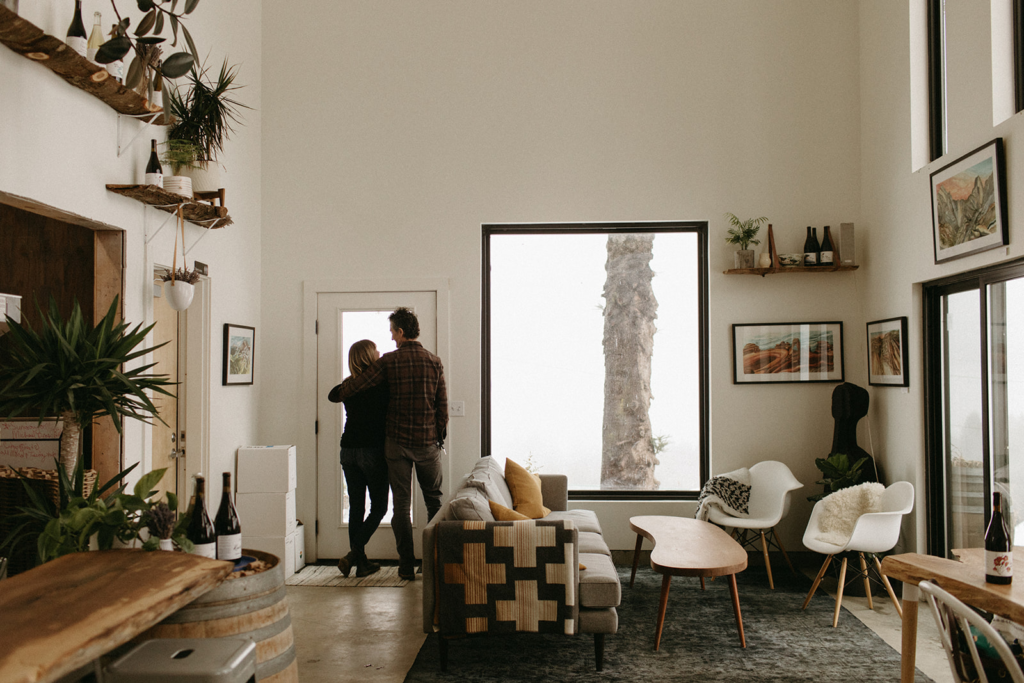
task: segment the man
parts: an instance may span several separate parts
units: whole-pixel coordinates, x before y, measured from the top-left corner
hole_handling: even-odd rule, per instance
[[[390,394],[385,430],[385,450],[393,499],[392,525],[399,555],[399,577],[406,580],[415,580],[415,564],[411,517],[412,473],[414,468],[424,497],[429,519],[437,513],[441,505],[441,454],[448,418],[447,398],[442,362],[418,343],[419,325],[416,315],[410,309],[398,308],[389,317],[392,338],[398,346],[397,350],[383,355],[357,376],[348,378],[330,391],[329,401],[339,402],[362,390],[384,382],[388,383]]]

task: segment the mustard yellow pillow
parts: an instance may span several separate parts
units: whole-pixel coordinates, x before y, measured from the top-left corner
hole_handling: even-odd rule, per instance
[[[512,496],[514,510],[530,519],[539,519],[548,515],[552,511],[541,504],[543,500],[540,480],[539,476],[531,473],[510,459],[506,458],[505,471],[505,480]]]
[[[530,518],[520,513],[492,501],[488,501],[491,512],[496,521],[509,521],[526,520]]]

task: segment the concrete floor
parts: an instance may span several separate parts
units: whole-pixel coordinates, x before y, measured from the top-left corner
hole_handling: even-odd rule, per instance
[[[422,582],[419,574],[416,581],[401,588],[352,588],[288,587],[288,597],[294,633],[300,681],[304,683],[345,683],[349,681],[372,683],[402,683],[425,639],[421,624]],[[892,603],[883,593],[874,597],[874,610],[867,609],[867,598],[844,596],[843,606],[896,650],[900,650],[900,619]],[[917,667],[937,683],[953,683],[947,660],[939,642],[935,624],[927,605],[922,603],[919,608]],[[824,590],[834,589],[835,581],[822,583]],[[893,672],[893,681],[899,680],[899,670]],[[839,619],[851,618],[844,610]],[[816,567],[808,570],[813,578]]]

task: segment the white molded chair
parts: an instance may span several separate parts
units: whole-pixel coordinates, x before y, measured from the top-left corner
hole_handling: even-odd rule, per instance
[[[708,522],[733,529],[732,534],[744,547],[753,547],[759,536],[748,537],[748,531],[758,531],[770,586],[775,589],[769,558],[769,546],[773,545],[781,551],[791,571],[795,571],[782,543],[773,529],[788,512],[791,492],[803,487],[784,463],[776,461],[762,461],[749,468],[751,484],[748,517],[743,518],[730,516],[718,507],[711,507]]]
[[[881,497],[881,511],[862,515],[858,518],[849,541],[843,546],[819,540],[823,501],[818,501],[813,508],[802,542],[809,549],[827,556],[815,579],[803,606],[806,609],[833,557],[847,552],[858,552],[860,561],[860,572],[850,580],[863,578],[869,609],[874,609],[870,584],[872,569],[879,578],[896,608],[902,619],[902,609],[887,578],[881,571],[880,562],[876,554],[890,551],[898,540],[903,516],[913,510],[914,498],[913,484],[903,481],[894,483],[885,489]],[[842,559],[832,627],[837,626],[846,579],[848,557],[844,555]],[[871,554],[874,564],[870,569],[866,564],[865,553]]]
[[[954,680],[960,683],[965,683],[970,680],[987,683],[988,679],[980,660],[976,643],[970,632],[970,625],[987,639],[1000,656],[1014,683],[1024,683],[1024,675],[1009,646],[995,628],[967,605],[938,586],[928,581],[922,581],[918,586],[926,597],[940,632],[940,637],[950,665]],[[970,676],[961,647],[961,640],[958,635],[958,630],[966,636],[962,640],[969,648],[974,667],[975,676]]]

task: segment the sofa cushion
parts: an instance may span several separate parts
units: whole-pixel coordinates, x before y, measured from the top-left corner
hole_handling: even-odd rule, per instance
[[[579,552],[579,563],[587,568],[580,571],[580,605],[584,608],[600,608],[615,607],[619,605],[621,598],[621,590],[617,572],[609,555]]]
[[[491,513],[496,521],[508,521],[525,520],[529,518],[490,499],[488,502]]]
[[[479,459],[479,460],[466,478],[463,485],[473,486],[484,492],[488,499],[507,508],[514,508],[514,501],[508,486],[505,481],[501,468],[496,461],[493,456],[487,456]]]
[[[593,532],[578,532],[579,553],[610,555],[610,551],[606,543],[601,535]],[[549,517],[544,519],[550,519],[550,515]]]
[[[602,534],[602,530],[597,517],[596,513],[590,510],[578,510],[558,511],[553,511],[545,519],[558,520],[573,520],[579,532],[590,532]]]
[[[472,486],[465,486],[457,491],[449,502],[449,518],[453,520],[466,520],[495,521],[490,509],[488,499],[482,491]]]
[[[552,511],[543,505],[543,498],[539,476],[529,472],[512,460],[507,458],[505,464],[505,480],[512,495],[514,510],[532,519],[544,518]]]

